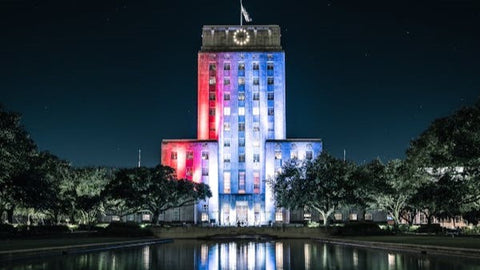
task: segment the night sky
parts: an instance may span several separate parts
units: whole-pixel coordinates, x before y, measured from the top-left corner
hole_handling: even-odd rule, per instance
[[[159,162],[161,140],[165,138],[196,138],[197,53],[201,45],[201,27],[207,24],[239,24],[239,1],[221,0],[196,1],[64,0],[42,1],[0,0],[0,101],[6,108],[23,114],[23,123],[41,150],[47,150],[77,165],[136,166],[138,148],[142,149],[144,165],[153,166]],[[362,163],[378,157],[385,161],[394,158],[402,158],[410,140],[420,134],[433,119],[447,115],[462,106],[474,104],[480,93],[480,0],[401,1],[321,0],[310,1],[244,0],[244,5],[253,19],[252,24],[278,24],[282,29],[282,44],[286,54],[287,103],[287,137],[318,137],[323,139],[325,149],[337,157],[343,157],[343,149],[347,149],[347,158]]]

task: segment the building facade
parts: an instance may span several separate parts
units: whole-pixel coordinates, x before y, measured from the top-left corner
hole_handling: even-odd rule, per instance
[[[320,139],[286,139],[285,80],[285,53],[282,49],[280,27],[276,25],[259,25],[237,26],[216,25],[203,27],[201,49],[198,54],[198,128],[196,140],[166,140],[162,142],[161,163],[176,169],[177,177],[208,184],[212,190],[213,196],[188,210],[183,210],[185,214],[165,213],[164,220],[173,221],[213,222],[219,225],[260,225],[275,222],[289,222],[288,211],[275,208],[273,193],[265,180],[272,178],[282,165],[282,161],[293,158],[304,159],[313,159],[322,152],[322,143]]]

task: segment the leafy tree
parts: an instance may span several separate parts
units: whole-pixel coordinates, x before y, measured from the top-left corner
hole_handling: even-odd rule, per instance
[[[73,170],[73,178],[65,188],[66,194],[68,194],[70,205],[70,217],[72,222],[79,221],[84,224],[90,224],[96,221],[98,216],[104,212],[103,199],[101,195],[110,178],[110,171],[105,168],[82,168]]]
[[[323,219],[324,225],[328,225],[329,220],[334,211],[342,205],[350,204],[355,201],[355,184],[351,176],[356,168],[352,163],[340,160],[333,157],[324,151],[318,158],[311,162],[309,161],[302,163],[296,160],[292,160],[284,165],[282,172],[276,175],[275,179],[271,182],[274,192],[275,199],[278,207],[285,207],[295,209],[306,207],[318,211],[321,215]]]
[[[13,213],[16,203],[12,198],[13,178],[19,175],[24,171],[28,169],[30,158],[34,156],[36,152],[36,146],[20,122],[21,116],[17,113],[6,111],[2,105],[0,105],[0,223],[3,223],[3,214],[6,210],[9,223],[13,222]]]
[[[71,169],[69,164],[65,161],[47,152],[41,152],[35,157],[31,159],[30,168],[17,176],[13,178],[13,186],[12,195],[17,203],[23,207],[32,209],[43,212],[50,217],[53,223],[58,223],[61,215],[68,209],[68,202],[62,187],[71,180]]]
[[[416,189],[420,184],[423,178],[421,174],[418,174],[416,168],[410,167],[403,160],[391,160],[385,167],[381,163],[371,167],[371,175],[374,184],[373,193],[373,205],[386,211],[393,219],[396,226],[400,223],[400,220],[408,210],[410,200]]]
[[[419,194],[414,202],[418,205],[431,208],[430,212],[437,212],[438,207],[442,204],[442,198],[433,196],[440,187],[445,192],[449,192],[444,196],[453,196],[457,201],[454,205],[467,214],[470,220],[477,219],[472,215],[480,210],[480,99],[475,105],[462,108],[449,116],[435,120],[418,138],[412,141],[407,152],[407,162],[412,163],[429,175],[431,183],[421,187],[420,193],[426,192],[424,202]],[[457,193],[458,189],[462,191],[461,196]],[[443,210],[438,211],[447,211],[445,205]],[[456,212],[449,209],[451,213]]]
[[[141,210],[149,210],[153,215],[154,222],[158,224],[160,213],[172,208],[180,207],[194,204],[199,200],[205,199],[212,196],[210,189],[206,184],[200,183],[196,183],[186,180],[177,180],[173,169],[167,166],[159,165],[154,168],[148,168],[144,167],[128,169],[120,169],[110,183],[106,186],[104,194],[109,198],[117,201],[131,213]]]

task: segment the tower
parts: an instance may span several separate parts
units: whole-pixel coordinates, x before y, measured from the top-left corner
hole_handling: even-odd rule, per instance
[[[293,158],[313,158],[322,151],[322,140],[286,139],[285,92],[285,55],[280,42],[280,27],[276,25],[216,25],[202,27],[202,47],[198,54],[198,123],[197,140],[163,140],[162,145],[162,164],[176,168],[177,177],[209,184],[214,196],[206,202],[201,202],[190,211],[183,211],[195,221],[213,221],[221,225],[234,225],[238,223],[253,225],[265,224],[274,221],[289,222],[288,212],[275,208],[272,192],[264,180],[272,177],[282,167],[282,160]]]

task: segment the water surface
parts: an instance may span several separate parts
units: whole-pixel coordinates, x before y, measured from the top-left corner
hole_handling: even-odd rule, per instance
[[[312,269],[398,270],[420,270],[441,269],[464,270],[480,270],[480,260],[442,256],[431,256],[416,254],[392,252],[381,250],[359,248],[339,245],[326,244],[308,240],[252,241],[227,241],[223,242],[213,241],[177,240],[175,242],[127,249],[120,249],[91,253],[50,257],[0,266],[0,269],[24,270],[43,269],[97,269],[101,270],[120,269],[140,269],[145,270],[156,269],[268,269]]]

